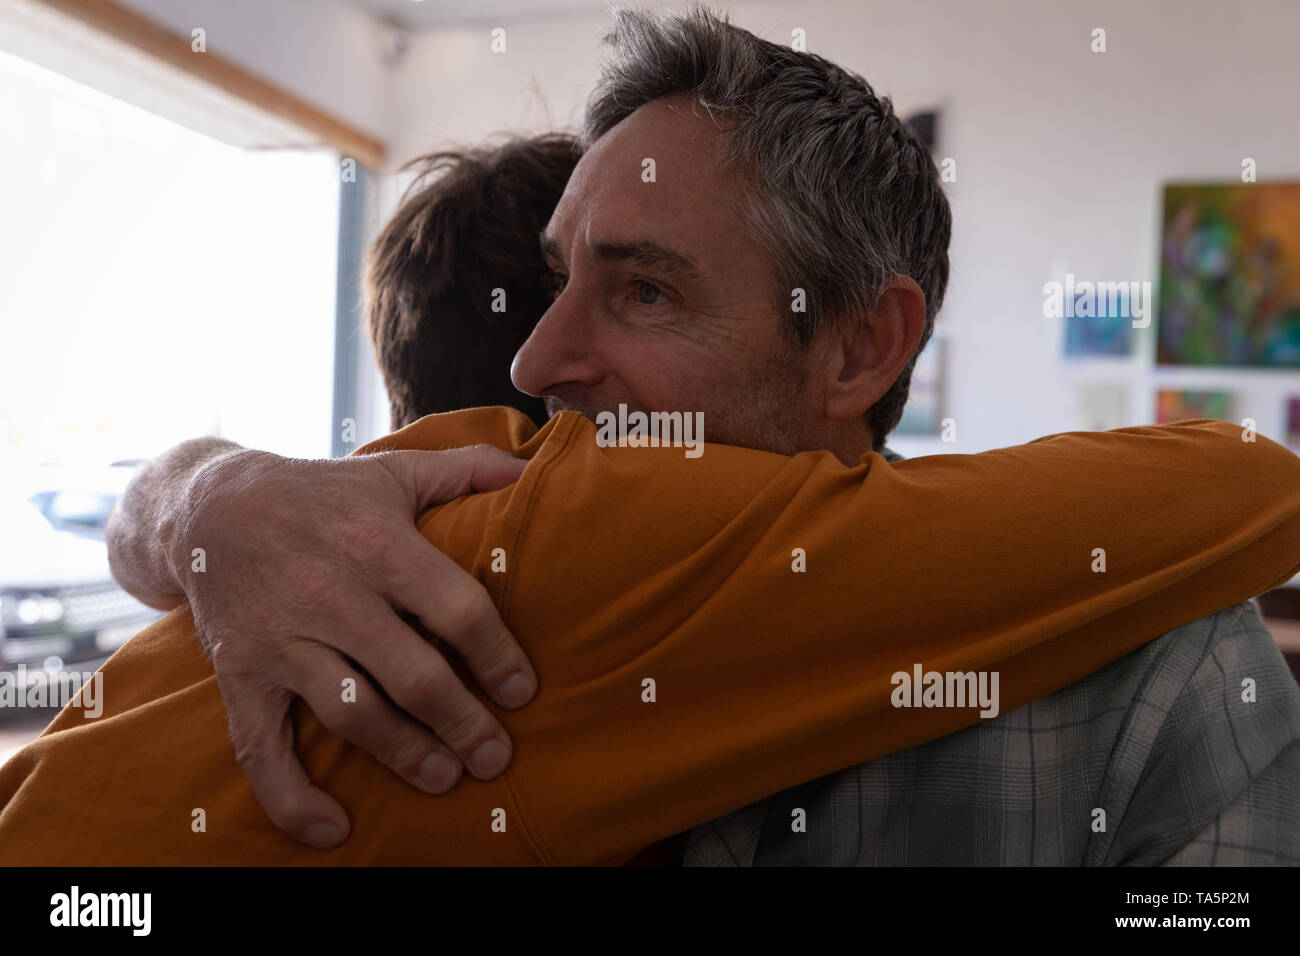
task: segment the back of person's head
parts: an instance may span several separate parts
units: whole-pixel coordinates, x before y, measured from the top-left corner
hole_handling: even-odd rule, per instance
[[[399,207],[368,252],[364,288],[366,321],[389,395],[394,430],[427,414],[483,405],[508,405],[520,410],[540,425],[547,421],[543,402],[516,390],[509,379],[512,358],[550,304],[546,265],[540,253],[538,236],[547,223],[582,152],[575,137],[558,133],[529,138],[515,138],[497,147],[433,153],[410,163],[419,171]]]
[[[864,79],[818,56],[766,41],[697,5],[685,13],[652,12],[633,8],[618,9],[606,41],[612,52],[587,107],[583,143],[586,148],[641,106],[664,97],[690,93],[721,126],[722,168],[736,171],[740,184],[737,214],[767,253],[773,268],[771,300],[792,348],[807,348],[822,325],[872,313],[896,274],[913,278],[926,296],[926,323],[917,354],[929,340],[948,278],[951,213],[935,164],[921,138]],[[866,412],[878,451],[902,415],[915,362],[915,354],[887,392]],[[806,312],[792,311],[792,291],[804,289]]]

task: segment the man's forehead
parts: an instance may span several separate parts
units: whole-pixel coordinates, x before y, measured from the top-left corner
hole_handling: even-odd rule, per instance
[[[598,139],[580,160],[578,166],[604,173],[631,164],[641,182],[646,160],[654,160],[655,167],[668,167],[693,176],[713,176],[719,172],[720,131],[713,118],[693,101],[683,96],[653,101],[640,107]]]
[[[717,129],[712,119],[684,96],[653,101],[635,111],[593,144],[580,160],[567,185],[545,234],[553,238],[580,238],[587,245],[606,237],[653,232],[655,226],[677,227],[706,213],[723,214],[728,186],[722,179],[718,155]],[[581,237],[572,235],[574,228],[583,230]]]

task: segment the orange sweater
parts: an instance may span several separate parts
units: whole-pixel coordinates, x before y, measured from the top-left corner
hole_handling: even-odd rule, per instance
[[[1269,440],[1243,443],[1236,425],[1209,421],[1060,435],[979,455],[934,456],[891,464],[873,452],[849,469],[824,452],[789,457],[712,444],[695,460],[678,448],[599,448],[590,422],[563,412],[538,433],[521,415],[499,408],[431,416],[362,450],[440,448],[486,441],[532,460],[517,484],[434,507],[419,518],[420,532],[484,582],[539,673],[539,695],[519,712],[493,709],[515,741],[515,759],[504,776],[486,783],[467,778],[447,796],[424,795],[322,727],[299,700],[293,711],[298,749],[312,778],[342,802],[354,820],[350,840],[331,852],[303,847],[268,823],[234,759],[220,693],[183,607],[125,644],[103,669],[104,716],[90,721],[74,706],[0,770],[0,864],[446,864],[623,863],[647,845],[801,781],[943,736],[979,720],[978,708],[894,708],[890,702],[894,672],[997,670],[1003,713],[1079,679],[1168,630],[1275,586],[1300,569],[1300,459]],[[505,549],[506,572],[491,571],[496,548]],[[1105,573],[1093,571],[1097,548],[1105,549]],[[645,680],[654,680],[655,701],[643,701]]]

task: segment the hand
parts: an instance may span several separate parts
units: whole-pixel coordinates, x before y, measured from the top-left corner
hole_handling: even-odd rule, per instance
[[[488,445],[439,452],[397,451],[332,460],[297,460],[246,449],[216,458],[194,474],[177,515],[162,531],[169,559],[189,599],[200,638],[210,655],[227,709],[235,755],[263,808],[277,827],[310,845],[327,848],[345,841],[351,827],[342,806],[310,781],[295,752],[289,708],[295,695],[303,697],[326,728],[370,753],[409,783],[432,794],[446,792],[459,781],[463,767],[480,780],[501,774],[512,755],[511,741],[487,707],[461,683],[442,654],[398,616],[403,608],[459,652],[482,687],[501,707],[519,708],[536,693],[537,676],[481,584],[418,534],[413,519],[426,507],[466,493],[500,488],[516,480],[527,463]],[[356,702],[343,701],[342,680],[356,679]],[[192,571],[192,549],[204,548],[205,570]],[[352,662],[361,667],[397,704],[389,703]]]

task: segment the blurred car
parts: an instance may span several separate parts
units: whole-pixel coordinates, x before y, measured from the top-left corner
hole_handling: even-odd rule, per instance
[[[106,524],[117,496],[109,493],[84,490],[49,490],[30,495],[28,499],[40,512],[54,529],[102,541],[105,537]]]
[[[87,491],[75,485],[70,489],[49,488],[39,493],[0,493],[0,670],[13,671],[18,665],[51,671],[75,665],[78,670],[93,671],[119,646],[162,614],[135,599],[112,580],[102,530],[117,495],[113,490]],[[41,504],[54,513],[62,531],[39,509]]]
[[[18,490],[35,505],[54,529],[103,541],[107,522],[113,506],[128,485],[138,461],[122,461],[107,467],[61,466],[44,465],[23,479],[10,479],[9,486]]]

